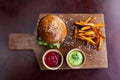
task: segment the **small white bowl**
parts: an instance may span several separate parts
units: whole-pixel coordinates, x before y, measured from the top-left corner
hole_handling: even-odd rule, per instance
[[[83,67],[83,65],[84,65],[86,61],[86,57],[84,52],[81,50],[77,48],[75,48],[71,50],[67,53],[66,59],[68,66],[73,69],[81,69],[79,68]],[[70,64],[69,59],[70,58],[68,58],[70,54],[72,51],[77,51],[81,52],[81,53],[83,57],[83,59],[82,64],[81,64],[78,66],[74,66]]]
[[[63,56],[61,52],[56,49],[51,49],[49,50],[48,50],[43,54],[42,61],[45,67],[50,70],[56,70],[60,68],[62,66],[63,62]],[[47,53],[49,53],[50,52],[58,52],[56,53],[60,54],[61,58],[61,62],[59,66],[53,67],[49,67],[45,62],[45,57]]]

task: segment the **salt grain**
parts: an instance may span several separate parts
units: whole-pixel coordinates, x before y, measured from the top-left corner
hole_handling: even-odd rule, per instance
[[[85,18],[85,16],[82,16],[82,18]]]
[[[71,21],[73,21],[73,18],[68,19]]]

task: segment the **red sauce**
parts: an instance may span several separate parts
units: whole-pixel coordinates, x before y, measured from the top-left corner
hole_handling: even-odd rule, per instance
[[[47,53],[45,56],[45,62],[47,66],[52,67],[56,67],[60,65],[61,61],[61,57],[59,53],[55,52],[52,51],[52,52]]]

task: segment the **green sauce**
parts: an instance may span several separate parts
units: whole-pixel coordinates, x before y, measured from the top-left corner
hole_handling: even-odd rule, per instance
[[[82,64],[84,58],[83,57],[82,53],[79,51],[75,50],[73,51],[69,54],[68,59],[71,65],[74,66],[78,66]]]

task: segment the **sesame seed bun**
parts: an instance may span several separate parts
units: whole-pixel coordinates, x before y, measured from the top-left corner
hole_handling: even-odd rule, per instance
[[[66,36],[67,35],[67,31],[65,23],[61,20],[63,19],[61,19],[57,16],[53,15],[48,15],[46,16],[40,20],[38,28],[38,36],[42,38],[41,39],[45,41],[50,44],[59,43],[57,42],[62,42]]]

